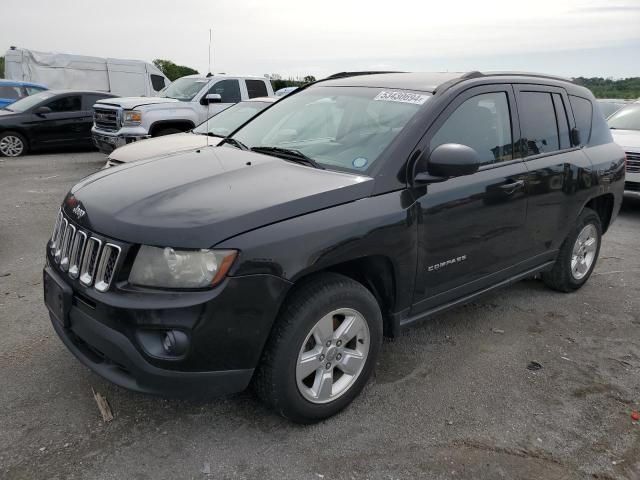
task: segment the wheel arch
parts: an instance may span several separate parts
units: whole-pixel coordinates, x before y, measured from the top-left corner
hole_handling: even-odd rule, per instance
[[[170,128],[174,128],[178,129],[182,131],[187,131],[191,129],[195,128],[195,124],[190,120],[161,120],[154,122],[151,126],[149,130],[149,134],[153,137],[160,131],[164,129]]]
[[[587,201],[580,213],[586,208],[588,208],[596,212],[600,219],[602,227],[602,233],[604,234],[607,230],[610,224],[615,203],[615,198],[613,193],[606,193],[592,198]]]

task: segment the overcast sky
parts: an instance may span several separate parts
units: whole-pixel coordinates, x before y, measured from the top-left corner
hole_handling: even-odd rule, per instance
[[[209,28],[213,31],[213,72],[300,75],[311,74],[318,77],[344,70],[386,69],[420,71],[512,70],[536,71],[569,76],[640,77],[640,0],[461,0],[439,1],[315,0],[0,0],[0,52],[12,45],[35,50],[149,60],[162,57],[207,73]]]

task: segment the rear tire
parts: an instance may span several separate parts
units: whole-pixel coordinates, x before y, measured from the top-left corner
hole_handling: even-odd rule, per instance
[[[284,417],[299,423],[313,423],[329,417],[344,409],[362,390],[373,371],[380,349],[383,333],[383,324],[380,308],[374,296],[361,284],[347,277],[332,273],[326,273],[309,280],[296,290],[286,302],[274,327],[253,381],[254,390],[264,402]]]
[[[602,227],[600,218],[595,211],[585,208],[578,218],[575,225],[562,245],[552,270],[543,273],[542,278],[545,284],[552,289],[563,292],[572,292],[582,287],[590,277],[595,267],[600,249],[602,234]]]
[[[7,157],[18,157],[27,153],[28,149],[28,144],[24,136],[16,132],[8,131],[0,133],[0,156]]]
[[[156,137],[169,135],[182,132],[183,131],[175,128],[166,128],[160,130],[152,136]]]

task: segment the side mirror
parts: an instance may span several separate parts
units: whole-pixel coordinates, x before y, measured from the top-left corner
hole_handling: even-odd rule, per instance
[[[46,106],[41,106],[37,108],[36,108],[33,113],[41,116],[52,112],[51,108],[50,108]]]
[[[217,103],[221,103],[222,99],[221,95],[217,94],[207,94],[205,97],[205,102],[206,104]]]
[[[478,171],[481,161],[478,153],[472,148],[465,145],[449,143],[440,145],[433,150],[426,161],[426,172],[417,172],[414,176],[415,183],[433,183],[443,181],[449,178],[463,176],[472,174]],[[417,161],[417,165],[424,165],[424,160]]]
[[[577,146],[581,145],[581,136],[580,132],[576,127],[572,128],[570,132],[571,142],[572,146]]]

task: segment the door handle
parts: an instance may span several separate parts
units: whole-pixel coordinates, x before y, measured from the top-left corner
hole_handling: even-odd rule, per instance
[[[525,180],[517,180],[519,181],[514,181],[500,186],[500,189],[504,191],[504,192],[508,194],[512,194],[516,192],[518,190],[524,187],[525,182],[523,181]]]

